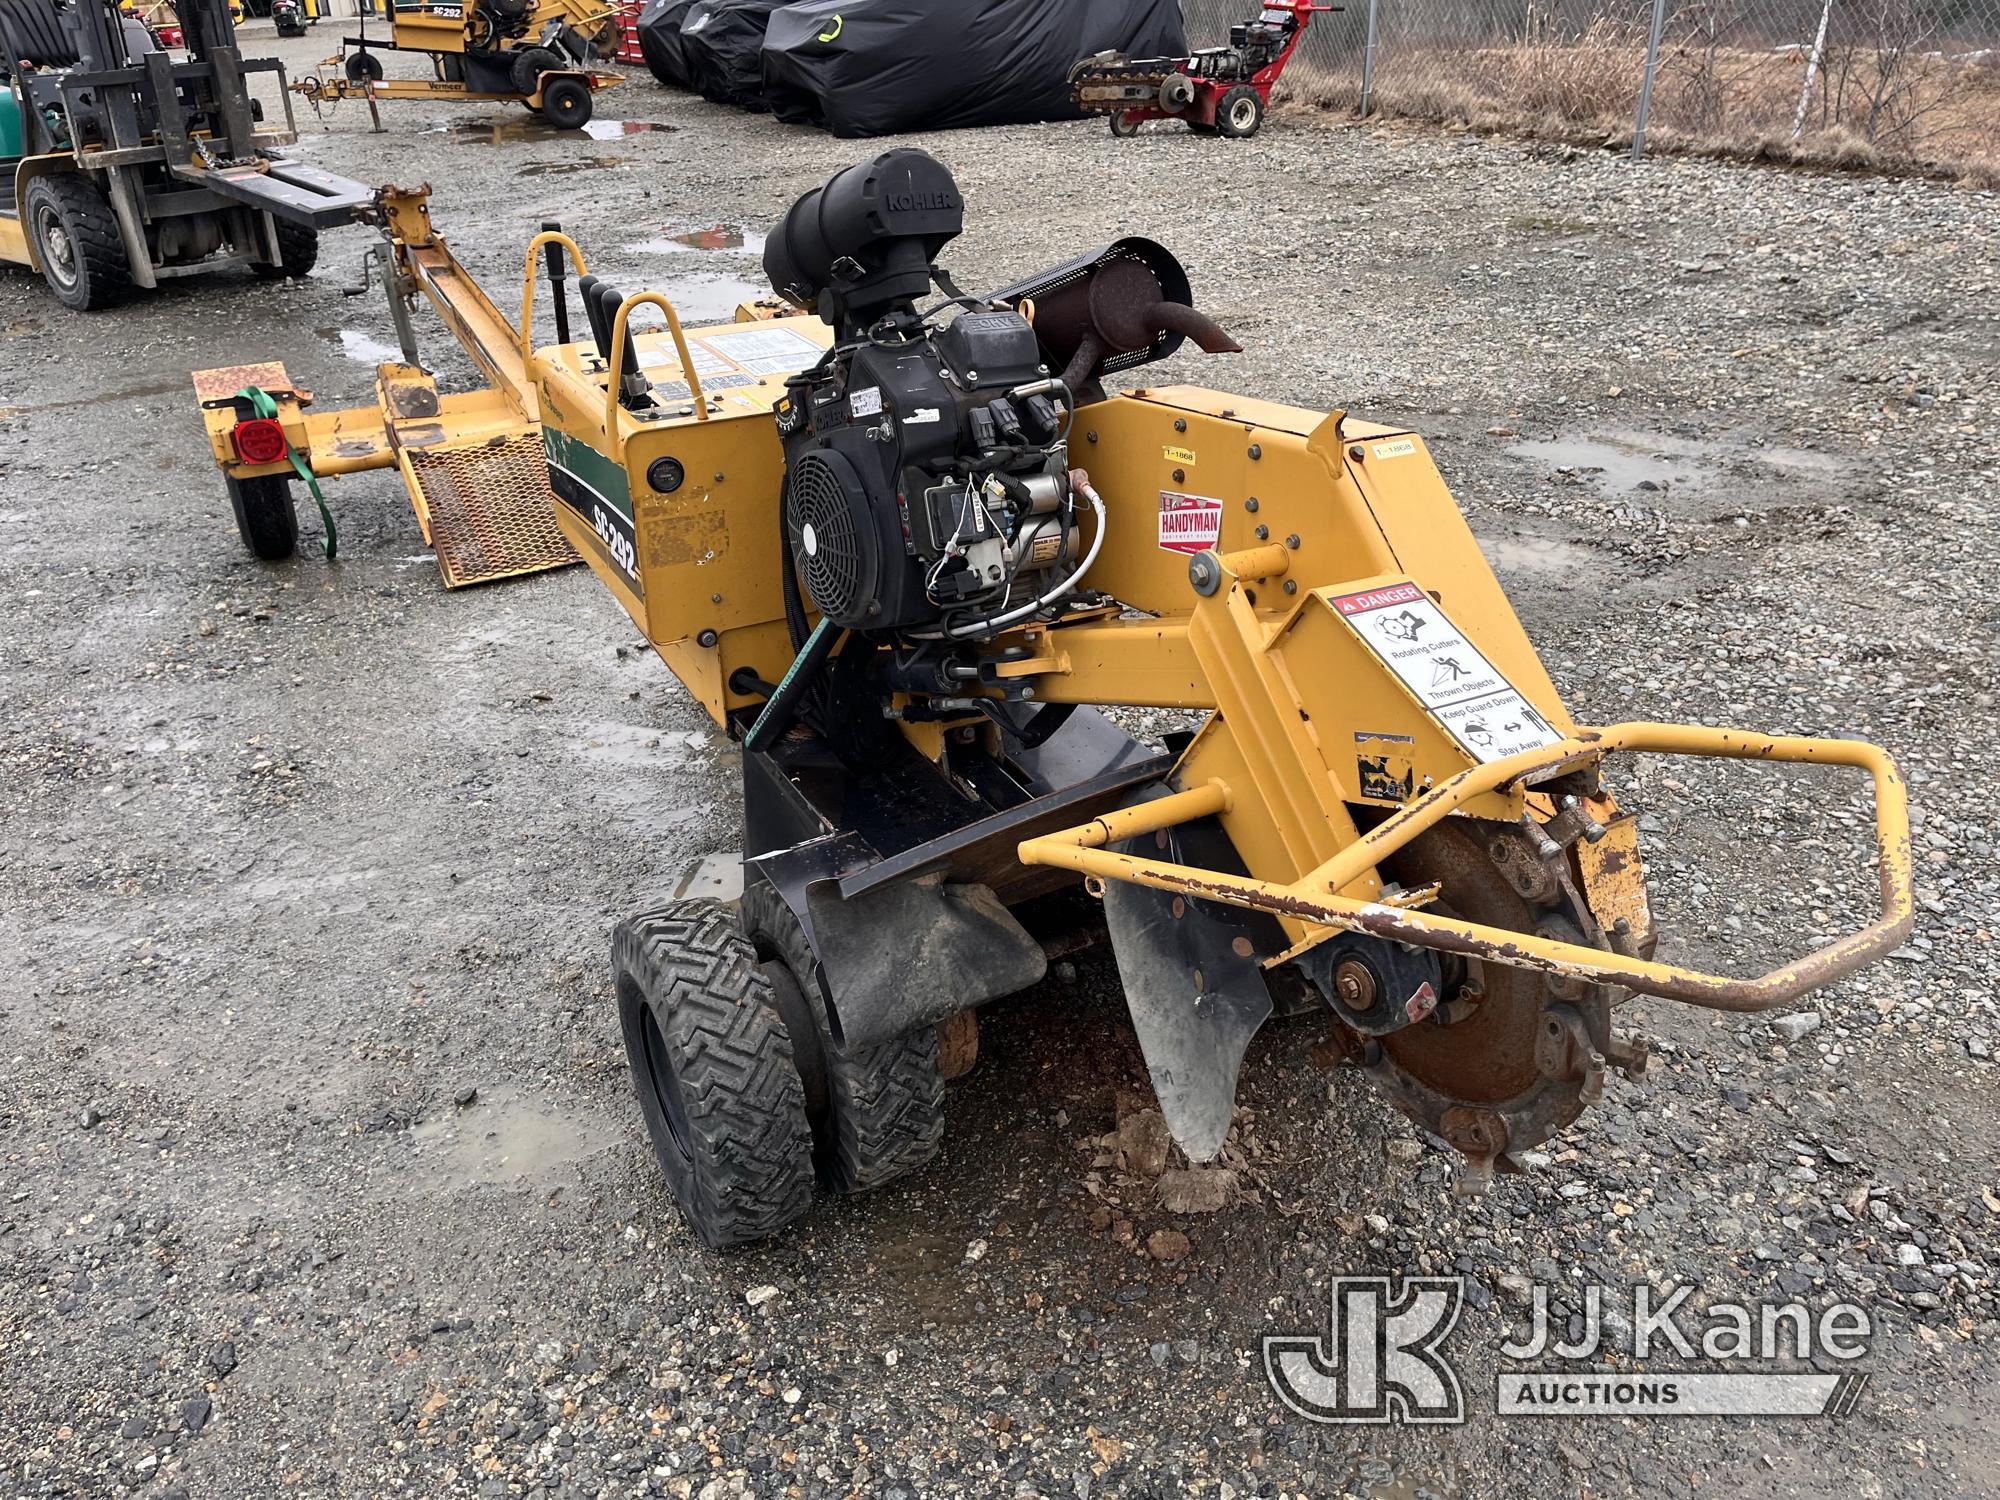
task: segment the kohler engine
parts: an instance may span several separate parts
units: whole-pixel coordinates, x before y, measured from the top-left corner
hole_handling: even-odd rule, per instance
[[[1078,515],[1068,472],[1066,436],[1074,398],[1046,364],[1033,327],[1015,308],[959,296],[930,260],[962,227],[961,199],[948,170],[925,153],[905,148],[847,169],[798,201],[766,244],[765,267],[776,290],[798,306],[818,311],[838,332],[830,358],[793,380],[777,416],[787,460],[786,531],[791,557],[814,607],[841,628],[973,636],[1033,607],[1077,557]],[[927,315],[917,309],[936,278],[949,295]]]

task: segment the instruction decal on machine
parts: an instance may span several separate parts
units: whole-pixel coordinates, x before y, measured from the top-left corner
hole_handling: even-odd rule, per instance
[[[1430,597],[1414,584],[1403,583],[1334,598],[1331,602],[1359,636],[1428,711],[1475,760],[1484,763],[1560,741],[1562,737],[1461,632]]]
[[[759,376],[790,373],[813,365],[824,352],[821,346],[795,330],[779,326],[746,325],[740,330],[714,331],[698,336],[712,350],[721,354],[743,369]]]
[[[1223,511],[1222,502],[1218,499],[1161,490],[1159,510],[1159,545],[1162,549],[1192,555],[1214,548],[1219,540]]]

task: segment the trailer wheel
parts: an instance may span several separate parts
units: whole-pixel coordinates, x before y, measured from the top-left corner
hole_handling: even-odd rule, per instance
[[[1124,139],[1131,138],[1138,133],[1141,121],[1135,113],[1127,111],[1117,111],[1109,116],[1110,131],[1115,138]]]
[[[385,74],[381,60],[370,52],[363,50],[350,55],[344,62],[344,73],[348,83],[358,86],[368,83],[380,82]]]
[[[945,1126],[937,1028],[928,1026],[879,1046],[843,1051],[833,1044],[814,957],[803,931],[784,900],[767,881],[755,880],[747,887],[741,905],[742,925],[769,966],[776,971],[775,985],[794,984],[812,1028],[824,1098],[809,1101],[816,1165],[821,1183],[834,1192],[851,1193],[879,1187],[931,1160],[941,1145]],[[796,1038],[804,1027],[803,1017],[791,1025]]]
[[[1238,85],[1228,90],[1218,102],[1216,113],[1216,127],[1219,134],[1229,139],[1244,139],[1255,135],[1260,127],[1264,116],[1264,102],[1255,89],[1246,85]]]
[[[590,90],[577,78],[563,77],[549,81],[542,89],[542,113],[549,123],[559,129],[581,129],[592,118],[593,102]]]
[[[319,237],[316,227],[275,219],[275,228],[280,258],[278,264],[260,263],[253,266],[253,273],[263,279],[301,279],[307,276],[316,264],[319,250]]]
[[[108,203],[95,184],[76,174],[34,178],[27,190],[25,205],[29,227],[47,284],[63,304],[75,311],[101,309],[123,299],[132,289],[131,271],[120,233]]]
[[[224,476],[241,540],[253,555],[266,562],[291,558],[298,543],[298,522],[289,479],[284,473],[241,477]]]
[[[629,918],[613,934],[613,961],[621,1026],[648,1132],[673,1194],[695,1234],[712,1249],[730,1248],[771,1236],[805,1212],[812,1197],[811,1135],[791,1045],[752,945],[721,906],[709,900],[688,900]]]

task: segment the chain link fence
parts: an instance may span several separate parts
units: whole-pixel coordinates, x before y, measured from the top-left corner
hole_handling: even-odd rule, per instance
[[[1288,96],[1352,113],[1405,115],[1497,128],[1632,141],[1635,155],[1650,144],[1832,164],[1953,171],[1977,180],[2000,181],[2000,0],[1517,0],[1341,0],[1346,9],[1316,16],[1282,82]],[[1255,0],[1183,0],[1190,44],[1218,46]]]

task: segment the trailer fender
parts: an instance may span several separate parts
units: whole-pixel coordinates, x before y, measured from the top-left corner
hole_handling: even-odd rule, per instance
[[[1047,954],[987,885],[953,882],[937,874],[874,888],[843,900],[836,880],[805,886],[806,927],[821,968],[834,1040],[844,1051],[870,1047],[984,1002],[1031,987],[1046,975]]]

